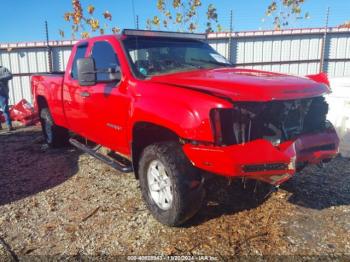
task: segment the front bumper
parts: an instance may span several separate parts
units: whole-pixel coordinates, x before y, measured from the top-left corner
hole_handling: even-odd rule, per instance
[[[267,140],[261,139],[250,142],[244,144],[228,146],[213,146],[184,144],[183,150],[194,166],[212,173],[229,177],[244,177],[263,181],[274,185],[278,185],[284,182],[293,176],[296,172],[297,166],[302,163],[311,164],[317,164],[325,160],[334,158],[339,153],[339,139],[336,132],[332,127],[320,133],[300,135],[297,139],[281,143],[279,146],[275,146]]]

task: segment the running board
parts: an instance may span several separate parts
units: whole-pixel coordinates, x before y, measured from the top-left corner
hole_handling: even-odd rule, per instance
[[[121,172],[125,173],[129,173],[133,172],[133,169],[131,165],[130,166],[126,166],[102,154],[97,152],[98,149],[93,149],[81,143],[75,139],[71,138],[69,141],[72,145],[90,155],[94,157],[108,165]]]

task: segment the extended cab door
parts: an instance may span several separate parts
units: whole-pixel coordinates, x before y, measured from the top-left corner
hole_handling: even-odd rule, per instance
[[[108,82],[108,68],[120,69],[120,64],[116,50],[110,42],[101,40],[91,43],[90,55],[95,61],[97,76],[97,84],[87,88],[88,95],[85,99],[85,108],[88,120],[84,125],[88,127],[86,131],[86,137],[95,142],[104,146],[112,149],[121,153],[128,154],[129,149],[129,145],[127,141],[126,126],[131,100],[128,94],[128,84],[123,77],[120,81]]]
[[[88,121],[88,117],[87,113],[85,109],[85,95],[88,90],[88,87],[81,87],[78,81],[77,64],[77,60],[86,56],[88,49],[88,42],[83,42],[73,48],[72,53],[72,57],[69,59],[73,60],[69,62],[70,67],[66,72],[63,87],[63,102],[64,112],[69,129],[80,135],[85,136],[85,132],[86,130],[85,125]]]

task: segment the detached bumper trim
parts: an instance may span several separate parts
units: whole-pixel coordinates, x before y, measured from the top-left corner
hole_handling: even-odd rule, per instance
[[[286,141],[278,146],[274,146],[270,141],[263,139],[255,140],[244,144],[220,147],[220,146],[199,145],[185,144],[183,147],[183,151],[194,166],[209,172],[223,176],[230,177],[243,177],[260,180],[270,183],[274,185],[280,184],[292,177],[296,173],[298,164],[302,163],[317,164],[327,159],[335,158],[338,154],[339,148],[339,139],[334,129],[328,129],[319,133],[301,135],[294,140]]]
[[[336,145],[334,144],[328,144],[326,145],[316,146],[305,149],[302,150],[301,153],[311,153],[317,151],[329,151],[336,150]]]

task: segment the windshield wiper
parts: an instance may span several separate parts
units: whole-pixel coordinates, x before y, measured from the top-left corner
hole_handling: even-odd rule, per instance
[[[200,69],[204,68],[200,65],[199,65],[188,62],[177,61],[176,59],[176,61],[168,60],[159,60],[161,61],[165,61],[165,62],[169,61],[174,63],[175,65],[176,63],[182,66],[190,66]]]
[[[225,63],[216,61],[212,61],[208,60],[200,59],[191,58],[191,60],[197,62],[201,62],[211,64],[223,66],[227,67],[232,66],[234,65],[230,63]]]
[[[192,63],[185,62],[181,64],[186,65],[188,65],[194,67],[198,69],[202,69],[205,68],[201,65],[197,65]]]

